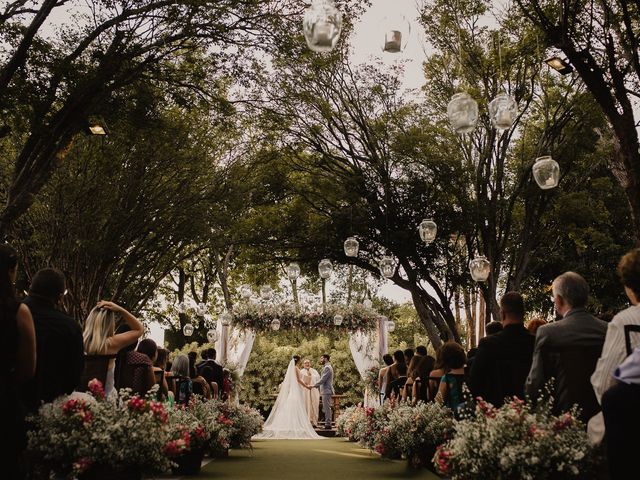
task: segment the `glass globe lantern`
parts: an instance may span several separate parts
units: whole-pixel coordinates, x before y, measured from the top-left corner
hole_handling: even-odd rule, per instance
[[[497,131],[502,131],[510,129],[517,116],[517,104],[514,98],[506,93],[500,93],[489,103],[488,107],[490,119],[493,126]]]
[[[396,326],[394,321],[390,320],[387,323],[387,331],[390,333],[394,331]]]
[[[265,301],[267,301],[271,299],[272,295],[272,288],[268,285],[264,285],[260,287],[260,298]]]
[[[559,164],[550,156],[543,156],[537,158],[535,163],[532,168],[534,178],[539,187],[544,190],[554,188],[559,184],[560,172]]]
[[[363,304],[364,308],[369,309],[371,309],[373,305],[372,301],[369,299],[365,299],[363,302]]]
[[[271,322],[270,326],[272,330],[277,331],[280,329],[281,323],[279,319],[275,319]]]
[[[183,328],[183,332],[184,336],[189,337],[193,335],[194,331],[194,326],[190,323],[186,323]]]
[[[379,266],[381,274],[386,278],[390,278],[394,275],[396,267],[396,263],[394,259],[390,256],[383,256],[379,262]]]
[[[296,263],[291,262],[285,269],[286,272],[289,279],[289,280],[294,281],[298,278],[301,272],[300,266]]]
[[[227,310],[225,310],[220,316],[220,320],[222,325],[224,326],[228,326],[232,323],[233,319],[233,315]]]
[[[336,314],[333,318],[333,322],[335,326],[339,326],[342,325],[344,318],[342,315],[338,314]]]
[[[240,287],[240,297],[246,300],[250,299],[252,295],[252,290],[250,286],[245,284]]]
[[[356,238],[352,236],[347,238],[344,243],[344,252],[347,257],[357,257],[359,250],[359,243]]]
[[[179,302],[176,306],[176,311],[181,314],[185,312],[186,311],[186,307],[184,303],[183,302]]]
[[[420,238],[428,245],[435,240],[437,232],[437,224],[433,220],[429,219],[424,219],[419,226],[419,230]]]
[[[387,53],[400,53],[406,48],[411,32],[411,24],[404,15],[397,14],[395,15],[391,15],[383,18],[380,24],[380,31],[384,33],[384,39],[382,45],[382,50]]]
[[[326,279],[330,278],[331,274],[332,274],[333,268],[331,261],[328,259],[324,259],[319,262],[318,268],[319,274],[321,278]]]
[[[478,256],[469,262],[469,268],[471,276],[474,281],[479,282],[486,281],[489,276],[491,267],[490,263],[485,256]]]
[[[196,309],[196,314],[199,316],[204,316],[206,312],[206,304],[201,302],[197,304]]]
[[[341,32],[342,24],[342,13],[335,6],[333,0],[312,0],[311,6],[305,10],[303,21],[303,31],[308,46],[312,51],[320,53],[332,51],[337,43]]]
[[[459,134],[464,134],[472,132],[476,127],[478,120],[478,104],[467,92],[461,92],[455,94],[452,98],[447,107],[447,114],[451,125],[455,132]]]
[[[207,331],[207,339],[209,343],[215,343],[218,338],[218,334],[216,330],[215,329],[211,329]]]

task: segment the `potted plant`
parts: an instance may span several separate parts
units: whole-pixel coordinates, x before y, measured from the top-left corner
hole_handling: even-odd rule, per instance
[[[194,475],[199,473],[204,455],[206,446],[209,440],[208,435],[204,427],[195,415],[187,407],[181,406],[170,411],[169,416],[170,438],[164,448],[165,454],[171,459],[174,464],[172,471],[174,475]]]

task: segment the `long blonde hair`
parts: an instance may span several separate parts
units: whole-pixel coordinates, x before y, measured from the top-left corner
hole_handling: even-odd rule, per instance
[[[115,334],[115,317],[112,311],[105,309],[101,309],[94,307],[89,314],[85,322],[83,334],[83,340],[85,353],[91,355],[96,355],[105,354],[107,349],[107,340]]]

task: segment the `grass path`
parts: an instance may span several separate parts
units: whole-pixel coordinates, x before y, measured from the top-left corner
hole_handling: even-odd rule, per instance
[[[198,478],[219,479],[263,479],[346,480],[412,478],[428,480],[438,480],[437,476],[425,470],[415,471],[408,469],[406,461],[391,461],[381,459],[367,450],[360,448],[355,444],[340,438],[333,438],[324,440],[269,440],[253,441],[253,451],[245,450],[232,450],[228,458],[213,460],[203,468]]]

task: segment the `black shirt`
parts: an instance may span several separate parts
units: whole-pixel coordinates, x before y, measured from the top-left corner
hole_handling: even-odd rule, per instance
[[[36,338],[36,370],[35,377],[26,384],[23,391],[25,405],[31,411],[37,410],[41,402],[49,402],[61,395],[70,393],[78,386],[84,367],[84,353],[82,331],[79,323],[61,311],[56,309],[52,303],[41,299],[28,296],[23,303],[30,309],[34,322]]]

